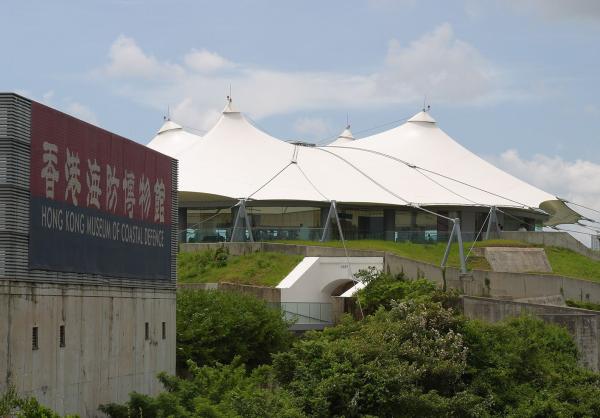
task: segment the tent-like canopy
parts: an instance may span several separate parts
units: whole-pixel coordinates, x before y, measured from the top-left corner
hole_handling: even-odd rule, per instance
[[[313,147],[290,144],[270,136],[253,125],[229,103],[215,126],[201,138],[190,134],[186,137],[177,137],[170,146],[166,141],[159,141],[161,135],[179,133],[180,127],[160,132],[152,142],[155,147],[172,147],[167,150],[179,159],[179,190],[187,201],[231,201],[241,199],[274,202],[328,202],[334,200],[340,203],[370,205],[446,206],[490,206],[518,208],[543,213],[542,206],[552,215],[557,214],[574,217],[578,216],[553,196],[506,173],[462,147],[440,129],[428,113],[420,112],[403,125],[371,137],[354,140],[348,128],[334,143],[324,147]]]
[[[471,152],[455,141],[443,131],[429,113],[422,111],[411,118],[405,123],[395,128],[354,142],[352,147],[379,152],[405,161],[424,170],[419,170],[429,176],[436,182],[451,190],[463,192],[465,197],[472,198],[469,189],[486,191],[488,195],[496,194],[511,200],[514,205],[535,208],[541,208],[553,216],[552,224],[576,222],[581,217],[555,196],[539,189],[507,173]],[[470,185],[464,189],[463,184]]]
[[[179,125],[168,118],[158,131],[156,135],[147,145],[150,148],[169,156],[173,158],[178,158],[182,152],[201,139],[201,137],[190,133],[186,131]]]
[[[350,128],[349,124],[340,135],[332,143],[328,144],[334,146],[344,145],[348,145],[352,144],[355,140],[355,139],[350,129]]]

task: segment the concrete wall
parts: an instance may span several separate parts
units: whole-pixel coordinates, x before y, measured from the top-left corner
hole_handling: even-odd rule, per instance
[[[578,348],[580,355],[580,365],[598,372],[600,363],[600,312],[571,308],[492,299],[464,296],[462,300],[463,306],[463,312],[467,318],[482,320],[488,322],[497,322],[509,317],[515,317],[527,313],[533,314],[547,322],[563,326],[572,336]]]
[[[62,414],[77,413],[83,416],[97,416],[99,404],[110,402],[124,402],[132,391],[155,395],[163,388],[155,377],[160,370],[175,374],[175,290],[155,290],[102,286],[37,284],[13,281],[0,281],[0,356],[0,393],[13,383],[20,394],[34,396],[42,403]],[[39,338],[39,350],[32,349],[32,329],[38,326]],[[59,347],[59,325],[65,325],[66,346]],[[145,339],[145,322],[149,323],[149,340]],[[162,339],[162,322],[166,322],[166,338]]]
[[[501,239],[516,240],[533,244],[565,248],[586,256],[595,260],[600,260],[600,252],[592,250],[566,232],[547,232],[539,231],[535,232],[531,231],[503,231],[499,234]]]

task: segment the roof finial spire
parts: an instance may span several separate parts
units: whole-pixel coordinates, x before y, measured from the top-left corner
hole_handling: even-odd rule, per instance
[[[351,126],[349,120],[349,114],[347,111],[347,118],[346,129],[350,129]]]
[[[428,112],[430,110],[431,106],[427,104],[427,95],[424,95],[423,106],[422,111],[424,112]]]
[[[227,96],[227,100],[230,105],[232,102],[232,88],[230,83],[229,86],[229,95]]]

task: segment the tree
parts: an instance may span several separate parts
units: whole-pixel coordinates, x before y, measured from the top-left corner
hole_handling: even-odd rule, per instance
[[[410,301],[399,303],[393,302],[390,310],[381,309],[359,322],[348,320],[343,324],[319,333],[311,333],[306,339],[297,342],[290,351],[274,355],[273,366],[279,382],[302,402],[303,409],[308,415],[317,417],[340,416],[348,417],[370,415],[385,417],[400,416],[442,416],[446,415],[475,416],[483,411],[482,399],[465,391],[462,377],[467,367],[467,349],[461,335],[455,331],[461,319],[437,303],[422,304]]]
[[[250,369],[262,364],[270,363],[272,353],[287,349],[291,342],[292,336],[288,329],[288,323],[283,319],[279,309],[271,308],[263,301],[251,296],[231,292],[182,290],[178,292],[177,301],[177,360],[180,371],[185,368],[187,360],[191,360],[200,365],[213,365],[217,362],[228,365],[237,355]]]
[[[439,302],[446,308],[455,308],[458,306],[459,296],[455,291],[443,291],[437,288],[433,282],[425,279],[410,280],[405,278],[403,274],[393,275],[382,272],[372,267],[365,270],[360,270],[356,275],[356,279],[367,285],[358,292],[357,296],[365,313],[368,314],[373,313],[381,307],[389,309],[393,301],[410,300],[420,302]]]
[[[274,383],[268,366],[258,367],[249,375],[241,362],[237,356],[230,365],[198,366],[189,361],[190,378],[186,379],[160,374],[159,378],[167,391],[155,397],[134,393],[130,395],[130,400],[124,405],[110,404],[101,406],[100,410],[112,418],[127,418],[182,417],[233,418],[239,417],[248,418],[278,417],[285,418],[299,418],[305,416],[295,404],[295,400],[287,393],[277,387]]]

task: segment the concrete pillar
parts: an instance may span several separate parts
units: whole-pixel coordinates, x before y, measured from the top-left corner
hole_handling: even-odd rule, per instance
[[[395,209],[384,209],[383,213],[383,217],[384,239],[386,240],[393,241],[395,237],[395,227],[396,229],[395,220]]]
[[[180,208],[182,207],[178,208],[178,232],[179,230],[178,241],[181,242],[185,242],[186,238],[187,218],[187,208]]]

